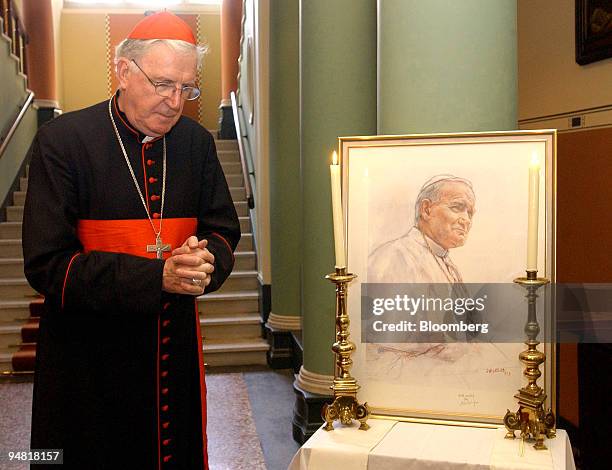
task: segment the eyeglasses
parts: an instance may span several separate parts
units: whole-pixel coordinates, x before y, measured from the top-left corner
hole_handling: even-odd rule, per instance
[[[156,93],[160,96],[167,98],[173,97],[177,89],[176,84],[172,83],[158,82],[154,82],[132,58],[132,61],[154,87]],[[197,99],[201,93],[199,88],[191,86],[183,86],[180,88],[181,94],[181,98],[185,100],[190,101]]]

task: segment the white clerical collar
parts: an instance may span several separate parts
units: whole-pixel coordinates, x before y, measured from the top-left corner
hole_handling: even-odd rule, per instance
[[[448,250],[444,248],[437,243],[416,227],[415,228],[422,234],[424,243],[426,244],[434,255],[444,258],[448,255]]]
[[[142,143],[147,143],[155,139],[155,137],[147,136],[145,136],[142,141]]]
[[[424,234],[424,235],[427,240],[428,245],[429,244],[430,248],[435,255],[443,258],[448,255],[448,250],[445,249],[434,241],[431,238]]]

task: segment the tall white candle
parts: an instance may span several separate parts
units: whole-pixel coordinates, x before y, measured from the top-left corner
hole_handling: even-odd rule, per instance
[[[330,167],[333,221],[335,252],[335,263],[336,267],[346,267],[346,261],[344,237],[344,228],[343,213],[341,195],[341,181],[340,168],[336,151],[334,151]]]
[[[528,204],[528,233],[527,256],[527,271],[537,271],[538,240],[539,201],[540,162],[537,153],[533,152],[529,168],[529,181]]]

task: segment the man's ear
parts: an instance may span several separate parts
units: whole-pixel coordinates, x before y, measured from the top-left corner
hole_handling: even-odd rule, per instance
[[[130,62],[125,58],[119,58],[116,65],[116,76],[118,80],[120,89],[124,91],[127,87],[127,82],[128,76],[130,72]]]
[[[432,203],[431,200],[427,199],[423,199],[421,202],[420,207],[420,217],[424,220],[429,220],[430,216]]]

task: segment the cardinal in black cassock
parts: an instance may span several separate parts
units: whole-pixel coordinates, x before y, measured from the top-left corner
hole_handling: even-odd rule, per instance
[[[218,289],[233,269],[233,254],[240,237],[239,223],[211,134],[189,118],[179,116],[183,101],[199,94],[193,82],[196,71],[182,71],[179,53],[163,42],[147,46],[154,48],[136,61],[121,60],[117,70],[132,81],[109,100],[74,113],[67,113],[41,127],[30,149],[31,164],[23,227],[23,241],[26,276],[33,287],[45,296],[45,312],[40,321],[34,390],[31,449],[63,449],[64,468],[87,469],[207,469],[206,434],[206,400],[202,347],[196,295]],[[193,33],[183,21],[166,12],[145,18],[127,38],[131,40],[168,39],[195,45]],[[197,260],[197,268],[178,262],[186,257]],[[189,280],[179,276],[190,272]]]

